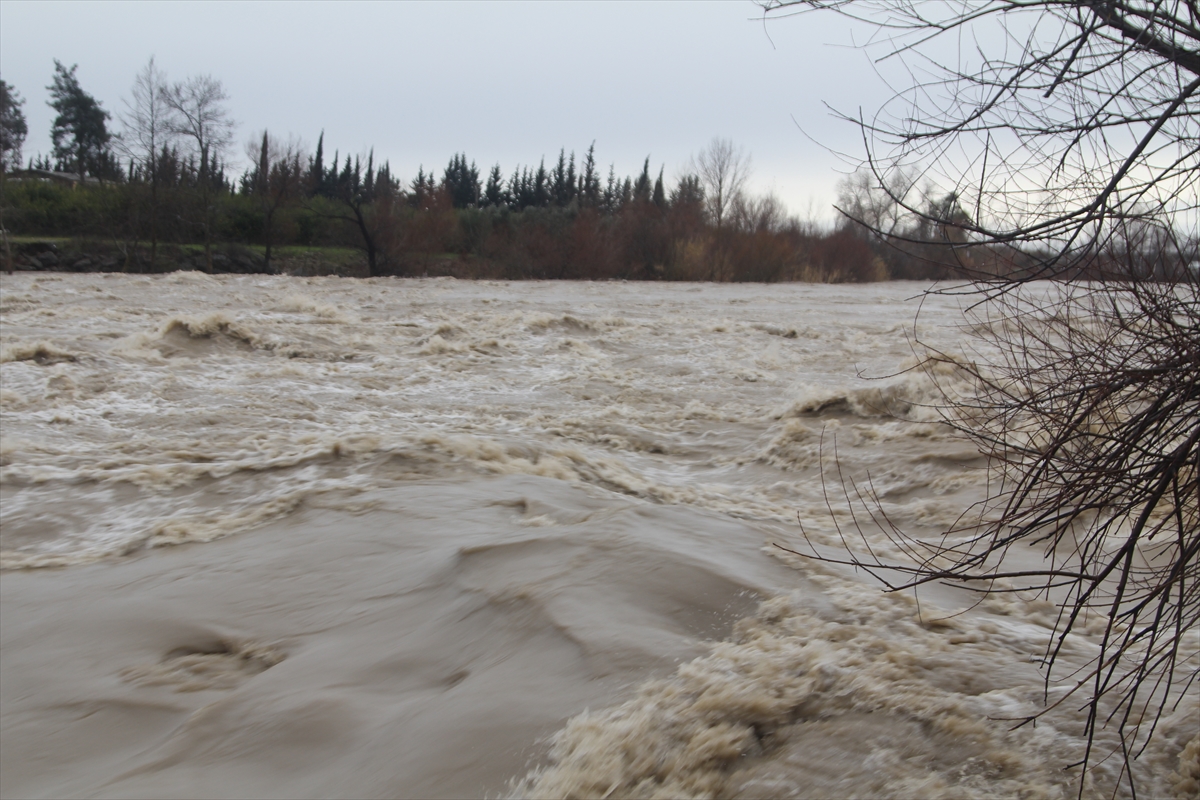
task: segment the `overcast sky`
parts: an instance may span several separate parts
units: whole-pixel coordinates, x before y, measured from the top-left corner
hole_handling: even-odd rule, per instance
[[[859,151],[854,127],[835,121],[825,103],[850,112],[879,105],[889,94],[864,53],[851,47],[853,33],[845,20],[833,15],[808,15],[763,23],[759,9],[750,2],[604,3],[156,2],[31,2],[0,0],[0,75],[24,97],[29,130],[24,157],[49,152],[52,111],[46,106],[55,58],[77,67],[80,84],[116,116],[137,72],[152,54],[171,80],[207,72],[224,83],[238,127],[236,153],[240,164],[243,142],[265,127],[277,135],[298,134],[311,148],[324,129],[326,151],[364,152],[371,147],[407,182],[421,165],[440,171],[455,152],[464,152],[484,171],[499,161],[507,177],[516,165],[555,160],[560,146],[581,156],[593,140],[604,172],[614,162],[619,176],[639,172],[646,156],[671,179],[682,172],[689,157],[715,136],[728,137],[753,156],[755,190],[774,190],[795,213],[827,219],[842,165],[830,150]]]

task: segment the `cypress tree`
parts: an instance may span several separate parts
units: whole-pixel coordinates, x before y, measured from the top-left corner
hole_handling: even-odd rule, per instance
[[[519,206],[522,210],[536,204],[536,195],[534,187],[534,178],[532,169],[529,167],[524,167],[522,173],[520,192],[520,201]]]
[[[704,190],[699,177],[695,175],[685,175],[679,181],[677,186],[672,192],[670,198],[670,205],[674,208],[693,207],[698,208],[702,207],[704,200]]]
[[[260,195],[265,195],[267,192],[270,167],[269,146],[269,137],[268,132],[264,129],[260,150],[259,158],[257,166],[255,170],[253,185],[254,193]]]
[[[425,173],[424,175],[423,165],[419,167],[418,174],[413,180],[411,184],[412,194],[412,204],[419,209],[423,204],[425,199]]]
[[[533,183],[533,204],[539,207],[543,207],[549,205],[551,199],[550,188],[547,171],[544,166],[544,158],[543,158],[534,176]]]
[[[601,190],[594,157],[594,141],[589,148],[585,157],[583,172],[580,181],[580,192],[582,204],[591,207],[599,206],[601,199]]]
[[[560,152],[557,163],[551,174],[552,179],[551,184],[551,196],[555,204],[559,206],[565,206],[569,199],[567,184],[567,174],[565,152],[565,147]]]
[[[652,202],[653,201],[654,205],[660,208],[665,208],[667,204],[663,182],[663,173],[666,165],[660,168],[660,173],[654,185]]]
[[[633,187],[633,194],[634,198],[640,201],[649,202],[651,198],[652,186],[649,174],[649,157],[647,156],[644,165],[643,170]]]
[[[484,194],[484,201],[487,206],[492,207],[498,207],[504,204],[504,193],[503,180],[500,166],[497,162],[491,169]]]
[[[577,176],[574,151],[572,151],[569,158],[565,186],[567,194],[566,201],[568,204],[574,199],[577,193]]]
[[[615,175],[615,165],[610,163],[610,168],[603,196],[603,205],[605,213],[612,214],[617,210],[618,202],[619,189]]]
[[[450,195],[454,208],[465,208],[477,205],[480,198],[480,190],[479,171],[474,161],[468,165],[464,152],[453,156],[444,171],[442,183]]]
[[[324,180],[325,176],[324,172],[323,153],[323,129],[320,134],[316,148],[315,154],[310,162],[308,185],[310,196],[320,195],[324,193]]]
[[[522,187],[520,172],[520,166],[515,168],[508,185],[508,199],[510,208],[514,210],[520,210],[522,207],[521,203],[522,195],[521,193]]]
[[[374,199],[375,189],[375,172],[373,162],[373,147],[369,152],[367,166],[364,180],[363,189],[365,196],[369,199]]]
[[[466,185],[467,193],[465,197],[468,206],[478,206],[481,196],[481,186],[479,170],[476,164],[473,160],[470,165],[466,170]],[[465,153],[462,161],[465,166]]]

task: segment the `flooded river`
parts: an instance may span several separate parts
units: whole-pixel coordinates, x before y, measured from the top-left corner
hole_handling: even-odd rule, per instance
[[[953,297],[919,299],[926,285],[727,285],[304,278],[176,273],[162,276],[21,274],[0,277],[0,560],[1,793],[6,797],[571,797],[1074,797],[1084,721],[1062,706],[1033,726],[1011,727],[1064,689],[1037,669],[1056,615],[1048,602],[1008,594],[974,607],[951,591],[889,596],[863,574],[791,555],[776,546],[838,554],[845,533],[885,557],[900,555],[841,488],[868,485],[889,519],[916,536],[946,530],[985,492],[986,463],[938,420],[942,393],[971,390],[954,376],[913,371],[917,338],[953,353],[969,344]],[[1189,796],[1179,757],[1197,731],[1200,696],[1195,687],[1137,763],[1148,796]],[[1085,796],[1110,796],[1120,765],[1110,758],[1086,781]],[[1063,657],[1085,665],[1098,648],[1086,629],[1070,638]]]

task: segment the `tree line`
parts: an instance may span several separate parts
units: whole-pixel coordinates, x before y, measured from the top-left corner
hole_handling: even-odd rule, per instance
[[[205,269],[214,270],[214,247],[233,243],[263,247],[265,270],[272,271],[273,250],[280,245],[359,248],[369,275],[446,273],[480,277],[745,281],[868,281],[895,278],[939,278],[962,273],[964,254],[954,215],[938,231],[918,231],[926,244],[917,249],[892,247],[896,226],[884,236],[857,212],[871,208],[873,221],[920,222],[921,214],[907,217],[893,187],[876,187],[862,173],[843,180],[839,207],[848,215],[832,227],[796,219],[775,196],[748,192],[751,158],[726,139],[714,138],[672,182],[646,158],[638,175],[622,176],[597,164],[594,141],[580,157],[563,147],[551,164],[519,165],[506,172],[497,162],[484,173],[465,153],[454,153],[440,173],[422,168],[406,183],[373,153],[328,152],[322,131],[312,152],[297,138],[260,130],[244,142],[245,169],[238,175],[229,167],[236,133],[223,83],[207,74],[170,82],[152,57],[137,75],[116,117],[80,85],[76,67],[55,61],[49,104],[56,112],[51,131],[52,153],[21,160],[27,128],[19,92],[0,80],[3,187],[0,227],[16,235],[63,236],[110,242],[123,253],[126,269],[151,272],[170,267],[159,258],[160,243],[202,245]],[[1000,273],[1020,268],[1019,257],[978,250],[968,255],[967,267]],[[954,207],[954,201],[927,190],[928,204]]]

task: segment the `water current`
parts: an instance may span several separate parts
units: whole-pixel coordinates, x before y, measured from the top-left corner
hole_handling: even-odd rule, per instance
[[[978,604],[947,590],[885,595],[868,577],[775,548],[841,554],[844,534],[887,559],[901,555],[842,488],[868,487],[886,517],[912,535],[935,535],[956,523],[986,491],[987,465],[938,416],[947,395],[971,389],[954,374],[914,372],[916,339],[976,359],[959,302],[908,282],[864,286],[581,283],[213,276],[184,272],[161,276],[22,274],[0,278],[0,606],[1,794],[6,797],[304,796],[1074,797],[1084,722],[1069,703],[1020,729],[1012,724],[1066,691],[1038,669],[1056,614],[1046,600],[1006,594]],[[1167,718],[1134,769],[1148,796],[1196,797],[1200,775],[1200,693],[1195,686]],[[1084,778],[1085,797],[1127,793],[1115,757]],[[1063,658],[1083,666],[1097,652],[1097,626],[1072,635]],[[1098,747],[1112,751],[1117,740],[1102,731]]]

